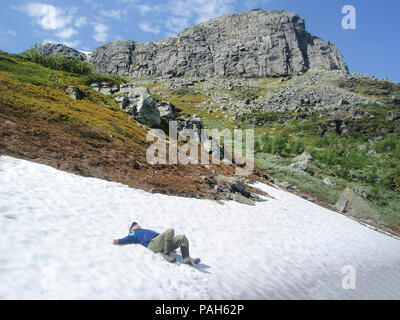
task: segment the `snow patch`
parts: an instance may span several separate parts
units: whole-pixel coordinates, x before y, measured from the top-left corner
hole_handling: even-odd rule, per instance
[[[47,166],[13,158],[1,156],[0,164],[0,299],[400,299],[400,241],[370,229],[350,219],[287,192],[259,183],[257,187],[267,192],[275,198],[249,206],[227,201],[222,205],[214,201],[152,194],[117,183],[74,175]],[[160,232],[172,227],[176,234],[186,234],[190,242],[191,255],[203,259],[197,267],[168,263],[161,256],[140,245],[112,246],[112,239],[125,237],[131,221],[138,221],[141,226]],[[343,266],[352,265],[356,272],[356,289],[343,289],[342,282],[344,277]],[[176,258],[181,261],[179,249]]]
[[[90,52],[78,50],[80,52],[86,55],[87,59],[88,60],[89,60],[92,54],[92,52]]]

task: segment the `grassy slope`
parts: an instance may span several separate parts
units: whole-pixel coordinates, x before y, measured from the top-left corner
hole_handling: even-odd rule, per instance
[[[15,112],[27,117],[32,116],[39,117],[49,122],[56,122],[67,131],[75,134],[79,133],[82,137],[89,137],[110,142],[121,143],[129,141],[143,142],[145,137],[145,130],[128,119],[128,115],[124,113],[110,96],[105,96],[90,89],[87,83],[87,76],[79,76],[65,72],[48,69],[37,64],[23,60],[17,56],[13,56],[2,53],[0,57],[0,85],[2,89],[0,95],[0,103],[13,108]],[[77,86],[84,94],[84,99],[79,101],[70,98],[64,91],[70,85]]]
[[[329,204],[334,205],[345,188],[350,187],[354,190],[357,186],[369,191],[371,195],[368,200],[371,206],[381,214],[384,223],[400,227],[400,138],[400,121],[391,121],[384,119],[390,111],[400,110],[400,106],[387,103],[393,97],[400,99],[400,85],[393,85],[376,80],[342,81],[335,83],[340,87],[381,101],[384,105],[366,105],[360,106],[368,111],[368,116],[360,120],[344,120],[344,126],[357,129],[340,135],[330,129],[331,134],[322,135],[323,129],[337,119],[327,116],[321,117],[317,115],[303,119],[296,119],[297,114],[290,111],[283,113],[267,113],[251,114],[232,121],[232,114],[227,111],[220,111],[219,106],[214,106],[214,112],[208,113],[209,108],[199,105],[209,97],[201,93],[201,84],[163,94],[161,88],[162,84],[152,84],[151,89],[156,93],[162,92],[157,97],[169,101],[186,113],[194,113],[200,115],[208,128],[253,128],[252,121],[245,121],[256,117],[263,120],[264,125],[254,128],[258,143],[256,155],[256,165],[265,170],[272,176],[295,185],[301,190]],[[276,80],[266,79],[247,93],[240,88],[225,92],[238,99],[248,98],[253,99],[261,97],[271,91]],[[289,167],[295,156],[304,150],[311,153],[315,160],[306,173]],[[270,136],[269,144],[274,144],[274,139],[283,134],[287,135],[285,146],[281,151],[274,151],[266,147],[264,136]],[[384,136],[384,141],[370,143],[369,138],[375,135]],[[323,182],[323,178],[329,178],[335,182],[337,186],[328,186]],[[284,81],[278,85],[285,85]]]
[[[208,177],[217,174],[231,176],[235,174],[235,168],[224,164],[204,166],[196,165],[149,165],[146,159],[146,152],[151,142],[146,142],[146,128],[120,109],[112,97],[94,91],[89,85],[91,81],[119,82],[118,78],[93,74],[89,75],[77,75],[66,72],[53,70],[23,59],[17,55],[11,55],[0,51],[0,153],[49,165],[72,173],[120,182],[136,188],[167,194],[211,198],[219,196],[211,193],[210,185],[202,176]],[[65,89],[72,85],[78,88],[84,95],[83,100],[74,100],[65,93]],[[254,181],[260,176],[250,176]]]

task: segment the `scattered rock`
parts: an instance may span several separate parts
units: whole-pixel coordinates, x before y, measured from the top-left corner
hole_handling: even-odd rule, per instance
[[[378,142],[384,139],[383,136],[379,135],[373,135],[375,136],[371,136],[368,141],[371,143]]]
[[[139,161],[135,160],[133,166],[134,169],[139,170],[141,169],[142,165]]]
[[[388,121],[399,121],[400,119],[400,111],[391,111],[386,115],[385,119]]]
[[[325,178],[324,177],[323,182],[327,185],[335,187],[336,185],[336,183],[332,180],[329,178]]]
[[[136,87],[131,84],[125,84],[120,86],[118,93],[120,95],[118,99],[116,99],[117,103],[129,114],[132,114],[138,121],[151,127],[155,127],[160,125],[161,121],[159,109],[157,107],[156,102],[152,97],[148,88],[142,87]]]
[[[362,220],[372,223],[375,225],[379,225],[380,221],[380,217],[378,213],[369,206],[368,202],[349,188],[346,188],[342,193],[338,201],[335,206],[340,212],[346,215]]]
[[[14,126],[17,124],[15,122],[8,120],[5,121],[6,125],[10,126]]]
[[[366,199],[370,197],[371,193],[370,195],[370,190],[368,188],[361,186],[356,186],[354,190],[357,194],[361,195],[362,197]]]
[[[244,196],[240,193],[238,192],[234,192],[236,193],[230,193],[229,198],[231,200],[238,202],[242,204],[250,205],[254,206],[256,204],[249,198]]]
[[[347,99],[342,98],[338,101],[337,105],[339,106],[343,106],[351,104],[346,100]]]
[[[361,119],[368,114],[365,109],[359,108],[352,108],[349,113],[349,114],[346,118],[346,119],[355,120],[359,120]]]
[[[210,184],[214,193],[220,193],[222,200],[233,200],[245,204],[250,205],[254,205],[254,201],[265,201],[258,196],[254,194],[247,191],[243,181],[235,177],[229,177],[221,175],[216,176],[211,178],[205,178]]]
[[[308,195],[303,194],[301,195],[300,196],[300,197],[311,202],[315,203],[315,199],[312,197]]]
[[[237,192],[241,193],[245,191],[245,187],[243,183],[240,179],[233,177],[228,177],[220,175],[219,175],[214,178],[217,185],[221,187],[225,187],[230,189],[229,190],[233,192]]]
[[[114,98],[118,105],[126,112],[132,115],[137,121],[150,127],[156,127],[160,125],[161,121],[159,107],[156,102],[152,97],[148,88],[142,87],[137,87],[130,83],[117,86],[109,86],[104,83],[100,84],[92,82],[91,87],[95,90],[104,94],[116,94],[115,98]],[[168,106],[166,103],[161,105],[161,108]]]
[[[164,117],[167,121],[171,121],[175,119],[175,109],[174,105],[169,102],[165,101],[160,101],[156,103],[160,114],[160,117]]]
[[[280,181],[276,181],[275,184],[281,188],[288,190],[294,190],[295,187],[289,183],[285,181],[281,182]]]
[[[65,91],[70,97],[76,100],[82,100],[83,96],[82,92],[77,88],[73,86],[69,86]]]
[[[313,160],[312,156],[307,152],[303,152],[303,153],[293,159],[294,161],[290,166],[290,167],[305,171]]]

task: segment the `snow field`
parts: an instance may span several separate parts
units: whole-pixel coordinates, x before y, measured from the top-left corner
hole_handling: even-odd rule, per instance
[[[149,193],[117,183],[74,175],[46,166],[9,157],[1,156],[0,161],[0,299],[400,299],[400,241],[366,227],[354,221],[287,192],[259,183],[257,186],[275,198],[249,206],[227,201],[222,205],[214,201],[184,198]],[[171,264],[141,245],[112,246],[112,239],[125,237],[132,221],[137,221],[141,226],[161,233],[169,228],[174,228],[176,235],[185,234],[190,241],[191,257],[199,257],[203,260],[198,266],[192,267],[182,264],[179,249],[176,255],[179,263]],[[356,289],[344,289],[342,285],[346,274],[343,270],[347,265],[355,269]]]

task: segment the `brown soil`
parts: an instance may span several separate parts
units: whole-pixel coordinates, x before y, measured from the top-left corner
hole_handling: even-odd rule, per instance
[[[203,178],[220,174],[228,176],[235,176],[235,165],[231,166],[223,164],[217,165],[165,165],[159,164],[151,165],[146,162],[146,151],[149,145],[143,142],[132,141],[128,143],[117,140],[110,142],[84,137],[64,128],[58,123],[53,123],[42,119],[33,113],[29,116],[20,113],[15,108],[2,104],[0,108],[0,155],[7,155],[51,166],[64,171],[84,176],[100,178],[105,180],[119,182],[135,188],[169,195],[190,196],[212,199],[219,198],[211,192],[210,184]],[[255,169],[253,174],[245,177],[254,181],[261,181],[267,184],[268,176],[259,169]],[[248,188],[250,192],[256,192],[257,189]]]

